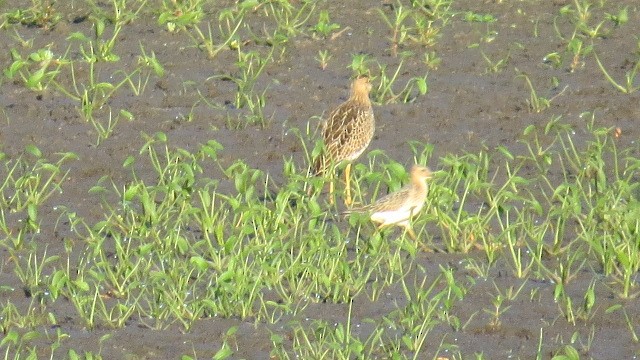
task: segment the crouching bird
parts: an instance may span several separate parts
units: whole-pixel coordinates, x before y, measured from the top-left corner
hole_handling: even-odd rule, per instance
[[[356,212],[369,213],[372,221],[378,224],[378,229],[388,226],[394,225],[403,227],[415,241],[416,236],[410,224],[411,218],[417,214],[424,206],[428,190],[428,186],[426,180],[432,178],[432,173],[429,168],[417,165],[414,165],[411,170],[411,182],[399,190],[389,194],[381,198],[369,205],[348,210],[345,214]]]

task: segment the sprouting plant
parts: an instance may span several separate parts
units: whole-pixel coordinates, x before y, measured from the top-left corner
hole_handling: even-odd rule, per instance
[[[630,94],[640,89],[640,85],[634,85],[637,81],[636,78],[638,71],[640,68],[640,60],[637,60],[632,69],[625,73],[625,83],[623,84],[618,83],[608,72],[600,60],[597,54],[594,51],[594,56],[599,67],[602,72],[609,83],[613,85],[616,89],[625,94]]]
[[[54,163],[48,162],[37,147],[30,145],[25,148],[25,152],[36,159],[33,165],[22,156],[12,164],[7,162],[3,180],[0,184],[0,191],[3,195],[0,204],[10,207],[12,211],[20,213],[26,212],[25,223],[31,230],[39,230],[38,209],[43,203],[54,194],[62,191],[61,185],[69,173],[60,169],[67,160],[78,158],[74,153],[63,153],[58,161]]]
[[[550,107],[552,101],[556,98],[564,93],[568,86],[565,86],[560,92],[549,99],[539,96],[533,85],[531,81],[527,75],[523,73],[516,76],[524,79],[530,91],[530,96],[527,102],[530,110],[537,113],[542,111]]]
[[[426,15],[421,11],[415,11],[411,14],[415,24],[413,31],[408,34],[409,39],[415,43],[424,46],[434,46],[440,33],[442,27],[448,21],[443,17],[437,22],[431,17]]]
[[[277,26],[275,33],[274,38],[281,38],[280,42],[286,42],[286,39],[296,36],[302,32],[301,28],[308,22],[312,15],[317,3],[315,2],[302,2],[302,5],[298,7],[294,6],[290,1],[269,1],[255,6],[264,6],[267,14],[273,17]]]
[[[412,13],[412,8],[407,8],[400,4],[396,4],[393,8],[393,12],[392,16],[388,16],[383,10],[379,8],[377,9],[379,14],[392,32],[390,39],[391,43],[391,52],[393,57],[397,56],[399,46],[403,44],[408,38],[408,34],[410,30],[409,26],[404,24]]]
[[[427,79],[428,74],[421,77],[417,76],[409,79],[401,90],[399,91],[394,90],[394,86],[402,69],[406,56],[404,53],[400,62],[392,75],[387,73],[387,65],[382,65],[378,63],[379,73],[376,77],[378,80],[378,86],[374,87],[373,93],[372,97],[374,101],[382,103],[393,103],[399,101],[405,103],[413,101],[418,96],[422,96],[426,94],[428,90]]]
[[[118,61],[120,59],[118,55],[113,52],[120,31],[122,31],[124,24],[123,22],[115,22],[111,35],[105,39],[105,33],[107,25],[106,19],[101,17],[92,17],[94,24],[94,37],[92,39],[80,32],[74,32],[66,39],[71,40],[81,41],[80,50],[86,62],[95,62],[99,61],[114,62]]]
[[[245,52],[240,49],[237,50],[238,59],[236,66],[240,72],[236,75],[230,76],[222,76],[222,78],[233,81],[236,85],[237,89],[234,100],[234,105],[237,109],[248,108],[249,114],[245,116],[246,121],[238,123],[241,127],[250,124],[259,124],[263,126],[267,125],[263,110],[266,104],[266,94],[268,86],[263,89],[259,92],[256,92],[256,85],[258,80],[266,67],[273,59],[273,53],[276,47],[271,47],[270,51],[266,55],[256,51]]]
[[[540,112],[544,110],[550,106],[550,102],[548,99],[538,96],[538,95],[529,78],[526,74],[522,74],[517,77],[522,77],[528,85],[530,92],[530,97],[527,102],[531,111]]]
[[[207,32],[203,32],[198,24],[194,24],[189,27],[189,34],[196,43],[201,47],[205,49],[210,59],[212,59],[221,51],[227,48],[234,49],[238,49],[239,47],[236,34],[243,23],[243,13],[238,14],[228,9],[221,12],[218,17],[218,37],[214,34],[211,26],[211,22],[207,22]]]
[[[40,27],[46,30],[55,25],[59,22],[61,15],[56,10],[54,6],[55,4],[55,0],[31,0],[32,6],[26,9],[18,9],[7,13],[7,18],[10,23],[19,23],[23,25]]]
[[[318,23],[312,27],[312,31],[318,36],[323,38],[327,38],[333,31],[339,29],[340,25],[336,23],[332,23],[329,16],[329,12],[326,10],[321,10],[318,19]]]
[[[592,316],[595,309],[594,308],[596,301],[595,285],[596,285],[595,281],[591,281],[591,283],[587,289],[584,296],[582,306],[579,311],[578,314],[579,317],[584,320],[588,320]]]
[[[557,351],[552,358],[554,360],[580,360],[580,353],[571,345],[564,345],[560,351]]]
[[[319,50],[315,60],[318,61],[319,65],[322,70],[326,69],[328,65],[328,63],[332,56],[329,54],[328,50]]]
[[[156,76],[160,77],[164,76],[165,71],[162,65],[156,57],[155,52],[152,51],[148,56],[145,50],[140,42],[140,47],[141,53],[138,57],[138,65],[151,69]],[[132,89],[137,96],[142,93],[149,79],[151,72],[149,72],[137,85],[132,81],[130,84]],[[127,77],[130,79],[132,77]]]
[[[30,90],[41,91],[47,88],[51,82],[55,82],[55,79],[60,72],[61,67],[69,63],[64,57],[56,57],[53,52],[49,48],[44,48],[31,53],[28,57],[24,58],[14,49],[11,50],[13,61],[11,65],[3,71],[5,76],[12,80],[18,74]]]
[[[556,68],[560,67],[562,63],[562,57],[560,53],[556,52],[551,52],[543,57],[543,61],[545,64],[549,64]]]
[[[89,120],[94,127],[97,132],[97,136],[96,145],[98,145],[104,140],[110,137],[119,121],[123,119],[129,121],[133,121],[134,117],[132,113],[124,109],[122,109],[114,116],[110,110],[107,116],[106,124],[104,124],[100,121],[94,117],[89,118]]]
[[[400,1],[389,6],[394,13],[388,14],[381,9],[377,9],[379,14],[391,32],[389,39],[391,43],[390,51],[393,56],[397,56],[400,52],[400,48],[408,41],[424,46],[433,46],[440,33],[441,29],[453,15],[449,10],[451,4],[451,0],[441,0],[435,1],[427,0],[417,1],[411,1],[411,6],[404,6]]]
[[[369,65],[370,61],[370,56],[367,54],[353,54],[351,63],[347,66],[350,68],[358,75],[370,75]]]
[[[506,53],[508,54],[503,58],[498,59],[494,61],[489,58],[484,52],[485,51],[480,50],[482,56],[485,60],[487,64],[487,68],[486,72],[489,73],[494,73],[501,72],[507,64],[510,58],[510,53]]]
[[[571,40],[567,45],[567,48],[572,55],[573,55],[571,64],[570,65],[570,71],[574,72],[577,68],[584,67],[584,62],[580,60],[585,56],[589,54],[593,49],[593,45],[585,46],[582,40],[576,37]]]
[[[207,1],[203,0],[169,1],[164,0],[162,2],[162,9],[158,18],[158,23],[166,25],[168,31],[173,32],[183,30],[188,27],[199,23],[205,15],[202,5]]]
[[[17,254],[11,254],[10,259],[15,264],[14,271],[17,276],[23,284],[27,297],[40,297],[46,290],[48,278],[45,272],[47,267],[59,260],[59,256],[55,255],[47,256],[47,250],[45,249],[42,255],[38,256],[38,254],[31,251],[26,259],[22,256],[18,256]]]
[[[617,26],[623,25],[627,23],[629,19],[628,12],[628,7],[623,7],[625,8],[620,9],[617,14],[613,15],[614,14],[606,14],[607,19],[611,21]]]
[[[425,52],[423,62],[429,69],[436,70],[442,61],[442,60],[436,53],[432,51],[433,52]]]
[[[588,0],[574,0],[573,3],[565,6],[560,9],[560,14],[563,16],[568,16],[575,25],[574,36],[577,33],[590,38],[594,38],[602,36],[601,29],[606,20],[602,20],[591,26],[591,20],[593,20],[594,15],[592,7],[594,5]]]
[[[112,6],[112,11],[106,11],[104,7],[96,5],[95,0],[88,0],[92,7],[92,15],[101,18],[107,19],[109,23],[115,24],[119,23],[123,25],[134,21],[138,16],[138,15],[147,5],[148,0],[140,0],[133,2],[126,0],[111,0]],[[128,8],[133,5],[138,8],[134,9]]]
[[[486,23],[495,22],[496,20],[494,16],[490,14],[481,14],[469,11],[465,13],[464,17],[465,21],[470,22],[479,22]]]

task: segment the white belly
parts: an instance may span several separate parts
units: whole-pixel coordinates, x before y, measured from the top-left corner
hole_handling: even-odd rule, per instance
[[[423,204],[421,204],[412,208],[408,206],[404,206],[398,209],[394,210],[384,210],[375,212],[371,214],[371,220],[378,223],[382,226],[392,225],[407,226],[410,218],[412,216],[419,212],[423,206]]]

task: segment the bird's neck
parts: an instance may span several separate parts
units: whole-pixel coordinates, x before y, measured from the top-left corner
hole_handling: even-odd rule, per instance
[[[371,103],[368,94],[369,93],[355,92],[351,94],[351,101],[358,104],[358,105],[365,106],[371,106]]]

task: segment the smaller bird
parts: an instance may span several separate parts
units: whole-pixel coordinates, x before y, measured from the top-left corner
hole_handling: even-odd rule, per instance
[[[403,227],[415,241],[416,236],[410,224],[410,220],[414,216],[423,208],[428,190],[428,186],[426,180],[432,178],[432,173],[429,168],[417,165],[414,165],[411,170],[411,182],[397,191],[389,194],[381,198],[372,204],[363,207],[351,209],[345,212],[345,214],[356,212],[364,213],[368,212],[373,222],[379,224],[378,229],[386,226],[395,225]]]
[[[348,162],[345,171],[346,184],[345,195],[345,201],[346,205],[351,205],[350,178],[351,162],[356,160],[367,148],[373,137],[375,130],[375,120],[371,102],[369,96],[372,86],[367,76],[361,76],[352,81],[350,97],[336,108],[332,110],[323,125],[322,134],[324,145],[324,153],[316,158],[313,165],[316,175],[322,174],[326,171],[330,171],[332,180],[330,184],[330,202],[333,202],[333,174],[335,166],[343,162]]]

